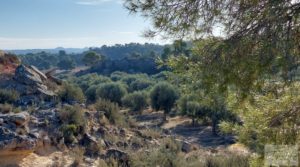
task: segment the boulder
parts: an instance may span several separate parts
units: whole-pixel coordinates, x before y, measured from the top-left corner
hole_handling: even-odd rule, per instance
[[[38,73],[36,72],[37,71],[32,69],[34,68],[27,67],[24,65],[19,65],[16,70],[14,79],[20,83],[22,84],[35,86],[43,83],[42,79]]]
[[[38,104],[41,100],[42,99],[51,99],[55,96],[55,92],[51,90],[49,90],[48,86],[51,82],[46,75],[37,69],[36,67],[32,66],[18,65],[20,66],[17,66],[13,77],[11,77],[1,84],[0,83],[0,88],[5,89],[9,89],[17,91],[20,95],[19,103],[22,105],[27,105],[31,103],[35,103]]]
[[[128,153],[125,152],[117,149],[111,149],[107,150],[105,157],[107,159],[108,159],[112,158],[118,161],[119,165],[120,166],[129,167],[129,157]]]
[[[189,142],[185,141],[181,141],[182,148],[181,149],[183,152],[188,153],[190,152],[198,149],[198,146]]]
[[[6,121],[4,122],[13,123],[17,125],[15,126],[24,126],[30,119],[30,115],[26,112],[20,112],[22,113],[12,114],[0,114],[0,119],[2,119]]]
[[[34,150],[37,144],[37,139],[33,138],[29,137],[31,136],[19,135],[10,129],[9,129],[5,127],[0,127],[0,152],[8,151],[27,150]]]
[[[86,154],[89,155],[94,155],[98,154],[100,148],[98,143],[95,137],[91,136],[91,135],[86,133],[86,135],[85,133],[82,139],[81,138],[80,144],[86,148]]]

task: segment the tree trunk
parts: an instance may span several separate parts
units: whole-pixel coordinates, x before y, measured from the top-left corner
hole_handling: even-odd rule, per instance
[[[192,126],[195,127],[195,118],[192,118]]]
[[[167,114],[168,113],[164,112],[163,121],[166,122],[167,120]]]
[[[217,120],[212,120],[212,131],[213,135],[217,136],[218,134],[217,130],[218,131],[217,129],[218,127],[217,128],[218,122]]]

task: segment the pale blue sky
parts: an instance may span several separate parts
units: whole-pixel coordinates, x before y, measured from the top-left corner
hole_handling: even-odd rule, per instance
[[[155,40],[151,40],[141,37],[142,31],[150,26],[149,22],[140,16],[130,15],[126,9],[122,6],[122,0],[0,0],[0,49],[15,49],[38,48],[73,47],[81,47],[100,46],[104,44],[109,45],[118,43],[141,42],[165,43],[165,41]]]

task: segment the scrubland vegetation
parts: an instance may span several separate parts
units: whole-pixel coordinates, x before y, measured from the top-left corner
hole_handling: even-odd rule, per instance
[[[300,139],[299,131],[300,111],[300,83],[299,79],[300,29],[299,23],[300,5],[299,1],[214,1],[210,2],[199,0],[192,1],[186,0],[135,1],[126,0],[124,6],[133,13],[138,13],[154,21],[153,29],[145,33],[149,38],[160,33],[172,39],[177,39],[172,44],[163,46],[151,44],[135,44],[108,46],[92,48],[81,54],[69,54],[63,51],[53,54],[43,52],[34,54],[18,55],[24,64],[34,65],[46,71],[56,68],[62,70],[54,76],[63,80],[63,84],[56,84],[57,88],[52,107],[58,115],[59,124],[58,128],[65,144],[71,151],[78,145],[83,146],[75,152],[76,157],[72,166],[80,166],[84,157],[99,158],[98,166],[156,167],[259,167],[264,166],[265,158],[265,144],[298,146]],[[21,93],[12,89],[0,89],[0,110],[1,114],[16,113],[27,110],[34,105],[20,105]],[[244,147],[247,153],[233,152],[228,151],[230,144],[238,143]],[[205,142],[199,137],[189,136],[189,132],[202,128],[207,138]],[[212,33],[216,25],[223,25],[225,36],[216,36]],[[216,138],[221,140],[220,144],[205,145],[204,143]],[[185,123],[171,122],[175,119],[184,119]],[[82,70],[74,72],[72,68],[87,67]],[[180,134],[175,131],[181,130],[185,132]],[[234,138],[228,142],[228,136]],[[197,40],[190,40],[191,35]],[[167,125],[173,128],[162,128]],[[93,144],[86,144],[86,140]]]

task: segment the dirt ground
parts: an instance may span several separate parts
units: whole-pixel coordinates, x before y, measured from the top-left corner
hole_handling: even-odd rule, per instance
[[[189,118],[179,116],[168,118],[168,121],[165,123],[163,123],[163,113],[161,112],[151,112],[150,110],[143,112],[143,114],[135,117],[140,126],[145,126],[151,128],[159,128],[165,129],[170,131],[172,135],[174,135],[178,138],[183,138],[181,139],[190,143],[197,144],[201,147],[208,147],[213,148],[222,147],[226,147],[230,145],[235,143],[235,137],[230,135],[217,135],[217,136],[212,133],[212,127],[210,126],[206,126],[198,125],[194,127],[191,124],[192,120]]]

